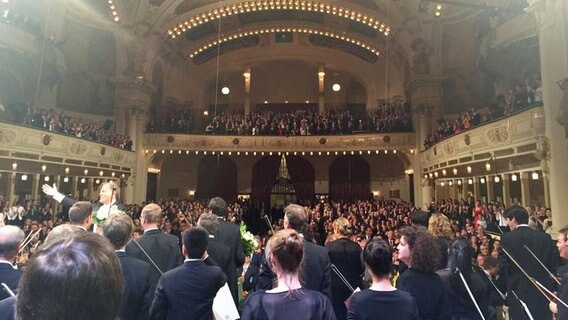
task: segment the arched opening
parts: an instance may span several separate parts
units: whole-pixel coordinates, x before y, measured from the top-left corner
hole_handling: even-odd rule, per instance
[[[298,156],[286,156],[287,167],[290,177],[291,183],[293,184],[298,202],[309,201],[314,199],[315,190],[314,186],[315,182],[315,170],[311,163],[307,160]]]
[[[271,156],[265,157],[259,160],[253,165],[252,172],[252,190],[251,195],[254,202],[256,204],[260,207],[263,205],[268,209],[270,206],[270,195],[274,186],[277,181],[278,174],[280,163],[280,157],[276,156]]]
[[[198,168],[198,180],[197,189],[195,195],[196,199],[205,199],[220,196],[228,202],[236,199],[237,189],[237,169],[235,163],[228,157],[219,155],[215,156],[212,155],[203,157],[200,162]]]
[[[347,201],[367,199],[371,196],[370,187],[370,170],[369,165],[365,159],[359,156],[353,155],[348,156],[340,156],[332,162],[329,172],[330,182],[329,193],[330,199]]]

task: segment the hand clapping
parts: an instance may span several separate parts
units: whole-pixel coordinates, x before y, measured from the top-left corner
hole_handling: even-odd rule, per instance
[[[47,184],[43,184],[42,187],[42,191],[47,195],[52,197],[58,193],[57,187],[54,183],[53,186],[51,186]]]

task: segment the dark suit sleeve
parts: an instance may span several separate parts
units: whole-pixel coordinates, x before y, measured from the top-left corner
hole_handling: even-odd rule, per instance
[[[240,233],[238,227],[237,229],[237,243],[235,255],[235,263],[237,267],[237,268],[242,267],[245,261],[245,257],[243,249],[242,244],[240,237]]]
[[[155,292],[155,296],[152,305],[150,309],[150,315],[149,319],[154,320],[160,320],[167,319],[168,309],[168,302],[164,287],[164,284],[167,280],[162,276],[159,281]]]
[[[148,264],[148,268],[146,273],[147,275],[143,291],[144,298],[140,312],[137,317],[136,319],[143,320],[145,320],[149,318],[149,310],[153,300],[154,296],[154,292],[151,291],[150,279],[149,274],[150,276],[150,267]]]
[[[66,197],[65,196],[61,202],[62,206],[65,207],[69,208],[73,206],[77,201],[73,199]]]
[[[180,249],[178,241],[179,241],[178,239],[174,239],[174,249],[176,253],[177,256],[176,261],[176,267],[182,265],[184,261],[184,257],[182,255],[181,249]]]
[[[347,320],[357,320],[359,319],[357,315],[357,299],[358,295],[356,292],[353,296],[352,294],[350,301],[347,313]]]
[[[260,269],[260,271],[258,276],[258,280],[256,288],[258,289],[269,290],[273,288],[273,283],[277,277],[271,269],[265,257],[263,256],[261,260]]]
[[[322,282],[320,288],[321,288],[321,292],[331,299],[331,265],[328,252],[327,253],[327,249],[324,256],[323,255],[324,270]]]

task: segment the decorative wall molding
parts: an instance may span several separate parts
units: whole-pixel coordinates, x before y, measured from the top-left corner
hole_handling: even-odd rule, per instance
[[[371,134],[332,136],[293,136],[289,137],[281,136],[237,136],[194,135],[174,134],[144,134],[144,150],[178,150],[201,151],[238,151],[283,152],[307,152],[364,151],[389,150],[409,150],[415,147],[415,133]]]

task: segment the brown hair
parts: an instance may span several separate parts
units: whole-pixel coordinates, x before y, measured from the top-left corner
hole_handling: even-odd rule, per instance
[[[284,208],[284,213],[288,221],[289,228],[296,230],[297,232],[304,233],[307,221],[308,221],[308,216],[304,207],[296,204],[290,204]]]
[[[133,224],[132,220],[128,215],[122,214],[118,214],[110,217],[107,221],[103,227],[103,235],[109,240],[116,250],[123,248],[127,244],[130,239],[132,235],[133,229]]]
[[[400,233],[405,239],[409,246],[410,252],[411,267],[419,271],[426,273],[432,273],[436,271],[436,267],[438,266],[441,259],[439,245],[434,236],[429,233],[425,227],[419,226],[408,226],[401,229]]]
[[[279,265],[283,273],[298,273],[302,262],[304,252],[303,247],[303,240],[295,230],[291,229],[286,229],[277,232],[269,241],[268,246],[269,253],[275,258]]]

